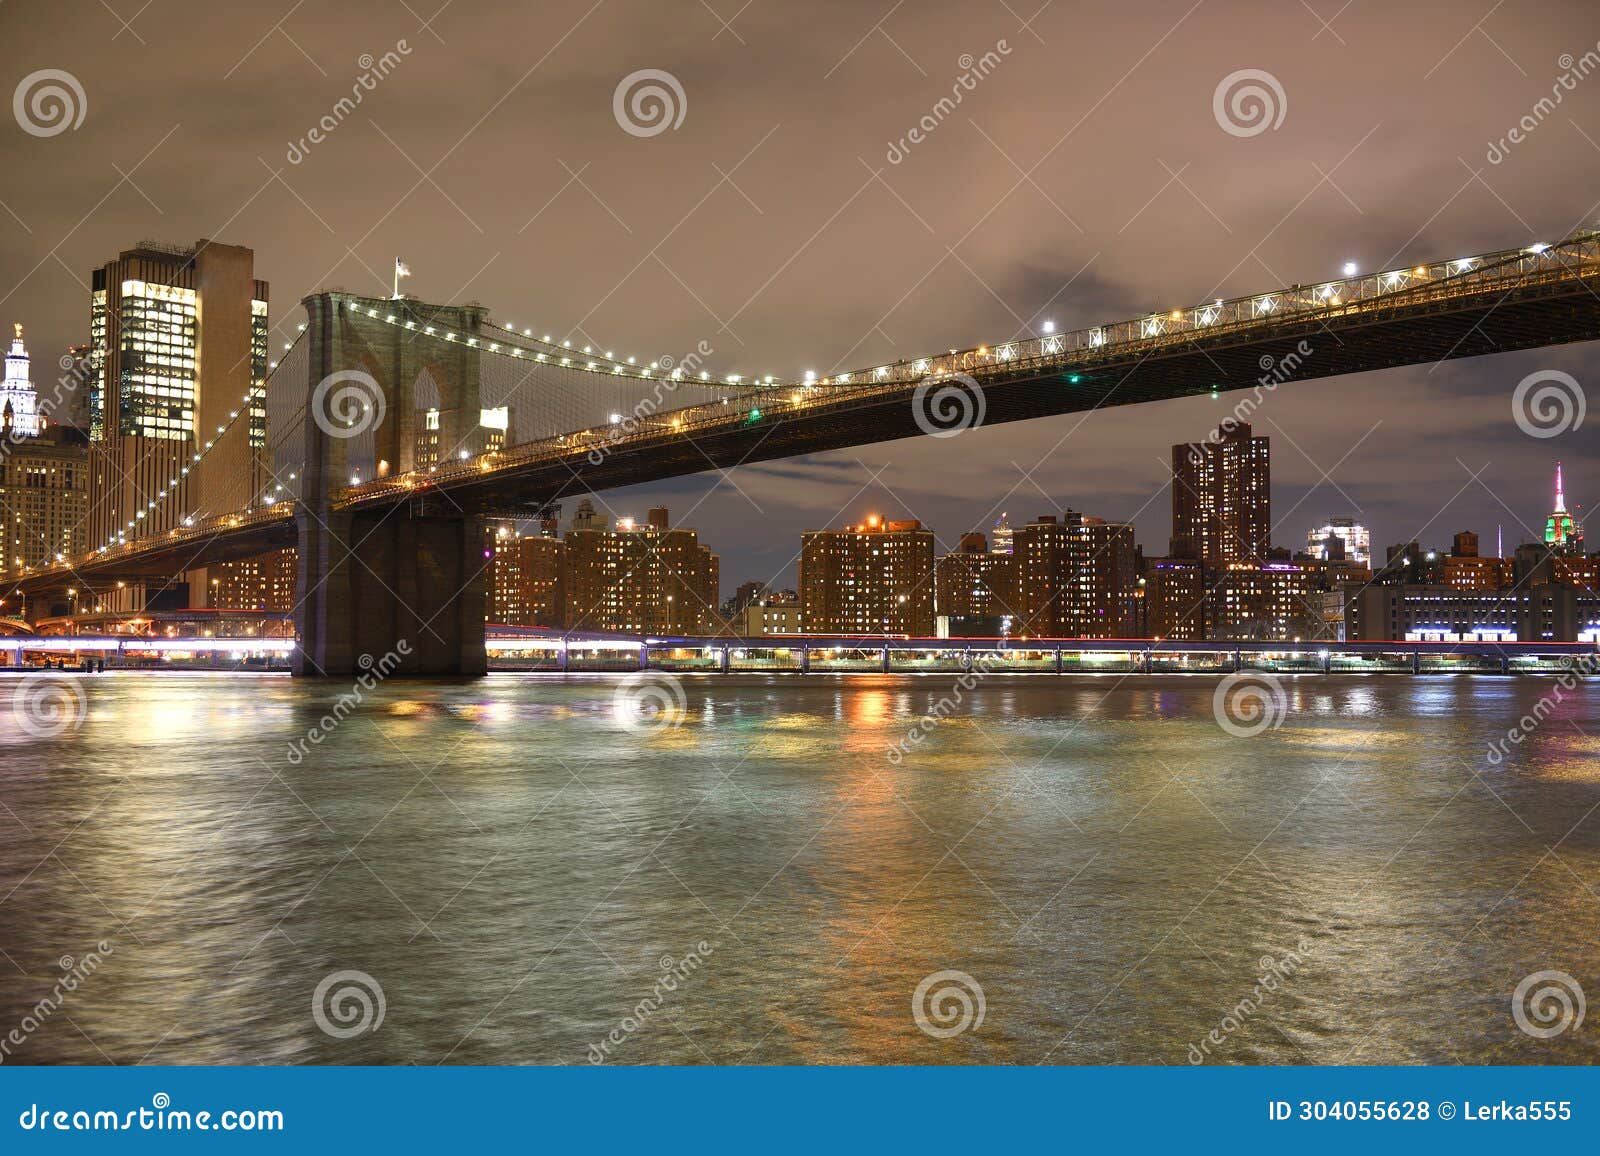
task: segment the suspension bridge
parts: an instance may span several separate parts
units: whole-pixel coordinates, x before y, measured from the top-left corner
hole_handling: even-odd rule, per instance
[[[66,557],[24,573],[14,587],[49,613],[69,588],[101,589],[293,546],[298,549],[297,670],[345,675],[408,639],[407,673],[474,674],[484,671],[485,517],[529,518],[565,496],[887,440],[1155,400],[1274,387],[1284,383],[1600,338],[1600,233],[1565,240],[1189,305],[1114,323],[1029,337],[820,377],[715,377],[692,358],[643,361],[498,323],[485,308],[321,291],[302,300],[307,318],[263,385],[268,431],[263,489],[245,509],[212,510],[186,477],[211,455],[225,457],[249,436],[248,405],[194,449],[193,459],[128,525],[80,557]]]

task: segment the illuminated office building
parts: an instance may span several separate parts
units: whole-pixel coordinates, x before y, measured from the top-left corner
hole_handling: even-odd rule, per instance
[[[762,597],[751,601],[742,610],[742,629],[738,632],[747,637],[794,635],[802,633],[803,627],[802,605],[798,597]]]
[[[207,609],[288,613],[294,610],[298,569],[296,548],[287,548],[256,557],[216,564],[207,568],[205,585],[193,593],[204,593]]]
[[[991,538],[991,551],[996,554],[1011,555],[1014,549],[1014,529],[1011,525],[1008,514],[1002,512],[993,527]]]
[[[258,500],[266,487],[266,416],[263,385],[267,369],[268,285],[254,277],[252,250],[202,240],[189,248],[144,243],[92,272],[89,413],[93,470],[90,482],[89,548],[93,549],[178,526],[190,514],[246,508]],[[208,585],[203,570],[189,575],[191,587]]]
[[[1343,543],[1343,559],[1371,567],[1370,531],[1364,525],[1349,517],[1330,518],[1324,525],[1309,530],[1307,537],[1307,553],[1313,558],[1324,561],[1330,561],[1328,538],[1337,538]]]
[[[464,451],[461,446],[441,446],[441,411],[435,407],[423,411],[421,425],[415,436],[413,468],[419,470],[437,467],[444,460],[458,460]],[[506,446],[510,429],[511,413],[508,407],[480,409],[481,452],[497,452]]]

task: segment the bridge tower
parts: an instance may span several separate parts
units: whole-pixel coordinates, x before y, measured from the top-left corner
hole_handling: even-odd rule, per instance
[[[478,676],[487,672],[484,627],[490,563],[485,556],[484,519],[452,509],[446,499],[418,500],[368,513],[335,510],[334,493],[351,480],[351,449],[370,432],[376,478],[407,472],[416,465],[419,423],[435,412],[440,451],[480,453],[479,351],[471,340],[480,332],[488,311],[476,306],[438,306],[404,299],[384,302],[325,291],[306,297],[309,355],[306,388],[305,453],[297,518],[299,574],[295,674],[307,676],[353,676],[379,664],[392,674],[415,676]],[[417,340],[429,332],[457,335],[455,341]]]

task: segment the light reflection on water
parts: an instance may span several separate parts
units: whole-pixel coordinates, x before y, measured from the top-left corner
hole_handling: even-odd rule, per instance
[[[114,674],[90,679],[84,725],[49,743],[0,729],[0,1036],[25,1018],[60,974],[58,958],[113,946],[99,970],[6,1062],[579,1062],[649,994],[663,958],[711,946],[707,960],[610,1052],[616,1062],[1178,1062],[1254,988],[1263,958],[1309,944],[1305,966],[1212,1052],[1218,1062],[1595,1062],[1600,1051],[1586,1028],[1540,1042],[1514,1028],[1509,995],[1525,974],[1554,967],[1600,988],[1600,878],[1596,853],[1600,774],[1590,720],[1600,689],[1583,687],[1496,768],[1483,755],[1550,687],[1540,679],[1289,677],[1284,724],[1250,739],[1227,736],[1212,719],[1212,678],[987,677],[896,766],[885,754],[952,686],[944,676],[688,677],[682,724],[643,736],[617,723],[611,678],[496,676],[479,682],[384,685],[333,727],[324,722],[345,685],[272,677]],[[953,967],[978,979],[988,1007],[981,1030],[938,1041],[915,1027],[910,996],[924,975]],[[362,969],[383,985],[387,1014],[377,1033],[336,1041],[309,1014],[317,981],[338,969]],[[296,764],[287,756],[314,726],[327,732]]]

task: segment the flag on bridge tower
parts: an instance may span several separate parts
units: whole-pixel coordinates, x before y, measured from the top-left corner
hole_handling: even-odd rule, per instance
[[[398,300],[401,296],[399,288],[400,278],[411,276],[411,269],[397,256],[394,266],[393,298]]]

